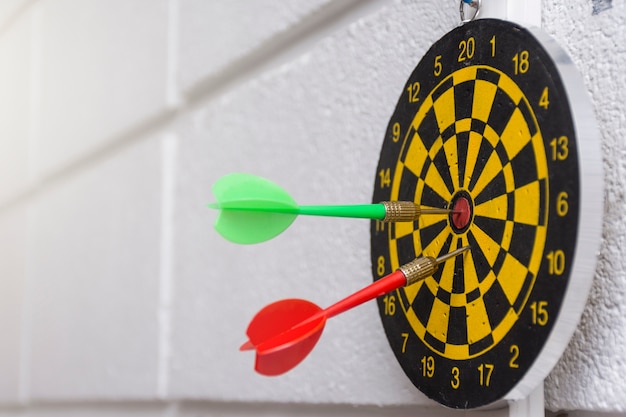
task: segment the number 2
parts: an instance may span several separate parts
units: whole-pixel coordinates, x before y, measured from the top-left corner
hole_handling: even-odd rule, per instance
[[[517,361],[519,357],[520,351],[519,346],[514,344],[510,346],[510,353],[512,354],[511,358],[509,362],[509,367],[513,369],[515,369],[519,368],[519,364]]]

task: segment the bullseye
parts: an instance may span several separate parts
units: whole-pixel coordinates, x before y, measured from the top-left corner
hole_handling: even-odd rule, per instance
[[[468,228],[472,219],[472,208],[471,197],[466,192],[462,191],[454,196],[450,205],[452,209],[449,218],[451,226],[456,233],[464,233]]]

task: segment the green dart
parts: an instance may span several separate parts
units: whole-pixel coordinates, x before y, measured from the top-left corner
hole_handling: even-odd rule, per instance
[[[207,205],[211,208],[221,210],[213,227],[226,239],[235,243],[244,244],[260,243],[278,235],[288,228],[298,215],[308,215],[373,219],[387,222],[414,221],[422,214],[450,214],[450,209],[422,208],[412,202],[393,201],[376,204],[352,205],[331,205],[299,206],[291,196],[282,188],[269,180],[254,175],[242,173],[232,173],[222,177],[215,182],[212,189],[217,202]]]

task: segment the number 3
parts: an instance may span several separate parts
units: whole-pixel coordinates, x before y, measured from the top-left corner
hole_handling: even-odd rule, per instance
[[[460,381],[459,377],[460,375],[460,371],[458,367],[453,367],[451,371],[452,375],[451,385],[453,389],[458,389],[460,385]]]

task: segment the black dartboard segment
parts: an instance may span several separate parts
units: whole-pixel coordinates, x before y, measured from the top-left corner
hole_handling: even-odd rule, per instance
[[[476,408],[502,399],[519,383],[540,354],[559,316],[575,257],[580,204],[579,161],[576,131],[565,88],[553,59],[531,32],[511,23],[488,19],[471,22],[452,30],[430,48],[408,79],[388,126],[375,176],[373,201],[408,200],[431,208],[454,208],[458,203],[470,208],[469,221],[455,225],[451,216],[437,215],[422,216],[418,222],[389,224],[373,222],[371,228],[372,269],[375,281],[420,255],[438,256],[469,244],[471,251],[445,263],[433,277],[378,299],[378,305],[386,334],[396,358],[413,384],[429,397],[451,408]]]

